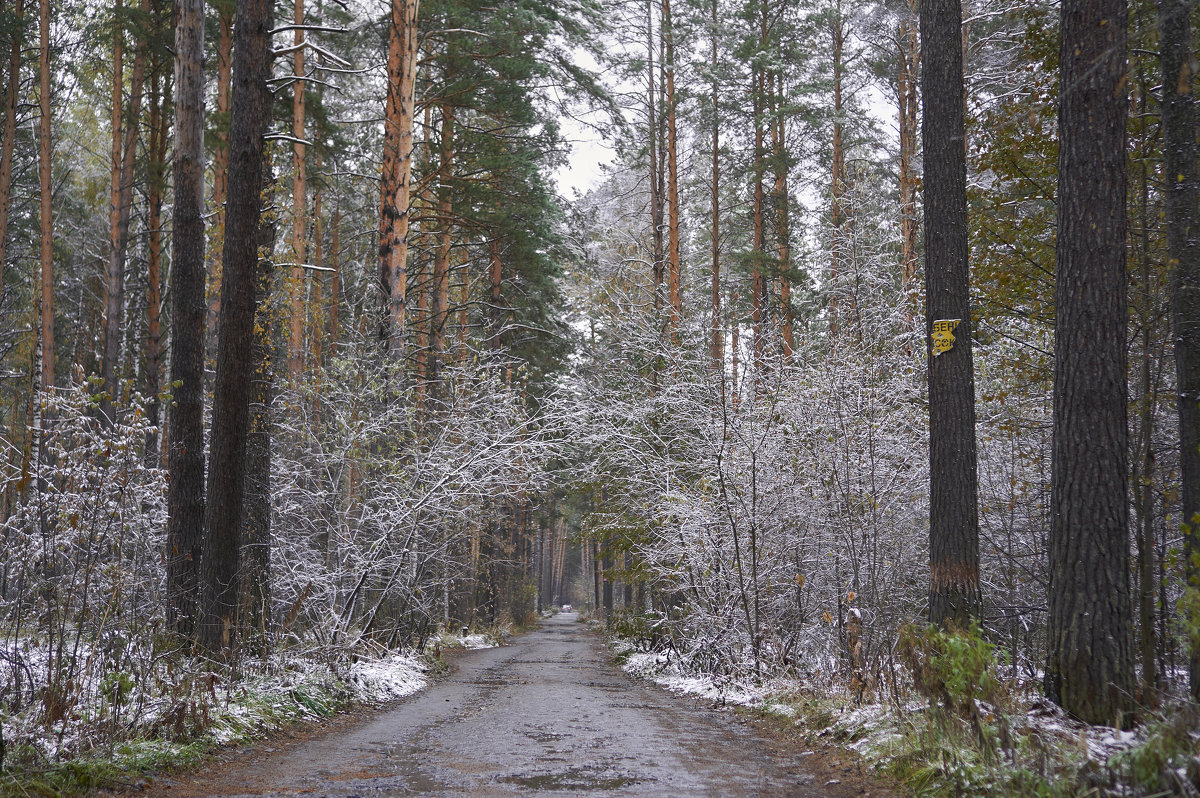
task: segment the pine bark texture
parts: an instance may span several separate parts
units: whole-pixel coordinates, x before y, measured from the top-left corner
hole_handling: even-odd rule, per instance
[[[261,210],[264,136],[270,113],[271,50],[269,33],[272,16],[271,0],[238,0],[234,33],[233,74],[228,186],[216,382],[214,392],[205,524],[205,552],[202,564],[203,601],[198,643],[210,655],[231,649],[235,641],[235,619],[238,602],[238,584],[251,381],[256,272],[258,265],[258,228]]]
[[[1124,0],[1066,0],[1062,3],[1056,268],[1056,314],[1048,652],[1046,687],[1048,696],[1084,722],[1123,725],[1128,719],[1134,685],[1128,539],[1126,388],[1126,86],[1126,9]]]
[[[415,136],[415,94],[417,62],[419,0],[393,0],[391,7],[388,58],[388,69],[381,190],[380,247],[381,288],[384,299],[383,330],[389,351],[398,357],[403,355],[406,318],[408,236],[410,225],[411,181]]]
[[[1200,242],[1196,241],[1200,233],[1200,180],[1197,172],[1196,103],[1193,91],[1195,67],[1190,15],[1195,3],[1189,0],[1159,0],[1160,59],[1162,74],[1162,109],[1168,252],[1171,269],[1171,291],[1180,437],[1181,517],[1184,524],[1184,542],[1187,582],[1191,589],[1200,588],[1200,467]],[[1194,701],[1200,698],[1200,652],[1191,652],[1188,661],[1191,695]]]
[[[175,26],[175,79],[172,236],[170,371],[173,399],[169,415],[168,449],[167,600],[167,625],[183,638],[193,637],[204,518],[204,430],[203,425],[205,308],[205,244],[203,219],[204,45],[204,0],[179,0]]]
[[[976,444],[971,322],[969,296],[963,68],[960,45],[961,9],[959,0],[923,0],[920,11],[923,109],[922,136],[925,158],[926,321],[930,424],[930,623],[965,627],[980,611]],[[935,320],[958,320],[952,348],[936,356],[931,343]]]
[[[275,247],[277,232],[275,222],[264,217],[258,236],[260,255],[256,277],[256,321],[251,349],[252,367],[249,428],[247,436],[243,546],[244,565],[241,570],[242,627],[247,636],[247,648],[260,654],[265,652],[270,630],[271,472],[272,404],[274,393],[269,297],[274,265],[271,259]]]

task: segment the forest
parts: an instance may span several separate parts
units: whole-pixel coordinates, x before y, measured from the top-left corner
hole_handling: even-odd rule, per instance
[[[112,775],[179,761],[254,726],[233,723],[235,698],[284,692],[310,714],[368,659],[413,667],[463,634],[527,628],[566,603],[586,612],[630,669],[659,680],[692,678],[828,732],[921,795],[1200,795],[1200,550],[1190,534],[1200,512],[1200,184],[1197,167],[1198,9],[1191,0],[389,0],[0,0],[0,527],[0,794],[89,790]]]

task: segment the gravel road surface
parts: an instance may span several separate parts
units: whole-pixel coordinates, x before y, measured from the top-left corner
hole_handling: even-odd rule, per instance
[[[429,796],[822,796],[866,795],[870,783],[830,768],[827,754],[806,755],[794,747],[755,730],[755,725],[629,677],[612,664],[604,644],[569,612],[554,617],[503,647],[463,653],[450,676],[364,723],[342,728],[296,744],[257,750],[184,779],[160,780],[148,789],[154,795],[188,798],[215,796],[321,796],[336,798],[424,795]]]

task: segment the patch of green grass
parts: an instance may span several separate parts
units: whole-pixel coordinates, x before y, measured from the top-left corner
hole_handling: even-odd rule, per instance
[[[211,743],[199,741],[183,744],[156,740],[133,740],[117,744],[110,753],[97,751],[59,763],[40,762],[19,756],[17,763],[5,768],[0,774],[0,795],[4,798],[25,798],[29,796],[44,796],[48,798],[72,798],[91,794],[100,789],[131,786],[158,772],[195,766],[214,748]]]

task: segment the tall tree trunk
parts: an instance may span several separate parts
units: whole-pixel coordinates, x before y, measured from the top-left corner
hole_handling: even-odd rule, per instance
[[[161,391],[162,354],[161,305],[162,215],[163,194],[166,184],[166,160],[170,120],[166,107],[170,102],[171,86],[165,74],[162,62],[156,58],[153,75],[150,105],[149,170],[147,202],[148,206],[147,303],[147,334],[145,344],[145,365],[146,371],[145,392],[150,402],[147,412],[150,423],[158,428],[161,412],[160,402],[157,397]],[[145,460],[150,467],[159,466],[158,437],[156,433],[148,436]]]
[[[678,183],[674,43],[674,35],[670,0],[662,0],[662,17],[661,21],[665,55],[664,67],[666,71],[665,94],[667,177],[668,290],[671,308],[670,315],[673,338],[677,338],[677,330],[682,314],[682,296],[679,227],[680,219],[680,207]]]
[[[910,298],[909,317],[917,305],[915,279],[919,264],[918,253],[918,233],[916,195],[918,179],[914,165],[917,153],[917,139],[918,73],[920,61],[920,51],[916,27],[906,15],[900,22],[897,37],[899,45],[898,59],[897,96],[899,115],[899,166],[898,185],[900,204],[901,257],[902,286]],[[915,14],[916,0],[909,0],[909,14]]]
[[[431,290],[432,299],[429,322],[430,348],[427,365],[429,389],[434,399],[440,396],[438,388],[442,375],[445,346],[445,330],[448,313],[448,289],[452,241],[451,228],[452,199],[451,182],[453,173],[455,112],[453,106],[447,102],[442,102],[441,109],[438,215],[437,223],[439,232],[437,251],[434,259]]]
[[[1189,15],[1195,4],[1186,0],[1159,0],[1160,54],[1162,77],[1162,115],[1164,136],[1168,250],[1170,258],[1173,330],[1178,399],[1181,463],[1181,499],[1188,598],[1188,624],[1193,629],[1200,625],[1200,544],[1197,531],[1200,526],[1200,255],[1198,201],[1200,194],[1197,166],[1194,53]],[[1200,700],[1200,651],[1191,650],[1187,659],[1192,700]]]
[[[711,0],[711,86],[712,137],[711,206],[711,354],[713,369],[718,375],[724,371],[724,334],[721,305],[720,248],[720,89],[718,77],[718,49],[719,25],[717,0]]]
[[[3,297],[4,271],[7,265],[7,232],[9,220],[16,132],[16,116],[20,87],[20,71],[24,21],[24,0],[15,0],[13,33],[7,73],[7,91],[4,98],[5,105],[2,138],[0,142],[0,301]]]
[[[319,182],[314,191],[313,215],[312,252],[311,258],[314,269],[312,280],[308,338],[310,342],[311,362],[314,370],[319,371],[324,365],[324,282],[325,259],[323,213],[323,192]],[[319,173],[324,163],[319,154],[316,159],[316,167]]]
[[[235,634],[242,519],[251,380],[257,250],[263,182],[263,142],[270,111],[271,54],[269,33],[273,6],[270,0],[239,0],[234,38],[234,55],[226,232],[223,248],[223,272],[216,380],[213,398],[213,415],[205,524],[205,555],[202,562],[203,604],[198,642],[210,655],[233,649]]]
[[[752,287],[753,364],[755,393],[759,392],[764,369],[765,345],[765,277],[763,273],[765,237],[765,152],[763,120],[763,94],[765,87],[765,76],[762,69],[757,68],[753,77],[754,149],[754,178],[752,252],[753,265]],[[765,37],[765,17],[763,23],[763,33]]]
[[[197,606],[204,508],[204,431],[203,427],[205,306],[205,244],[203,219],[204,43],[204,0],[178,0],[175,27],[175,75],[172,236],[170,370],[173,398],[169,414],[168,454],[167,595],[167,625],[184,640],[193,637]]]
[[[1048,653],[1046,688],[1048,696],[1084,722],[1123,725],[1129,721],[1134,684],[1128,558],[1126,331],[1126,8],[1124,0],[1064,0],[1062,4],[1055,304],[1056,315]]]
[[[229,121],[231,88],[233,24],[236,0],[211,0],[218,8],[217,69],[215,143],[213,149],[213,187],[212,200],[215,217],[212,227],[218,233],[212,253],[212,268],[209,277],[209,320],[215,330],[220,308],[220,299],[222,266],[219,255],[225,229],[225,202],[227,191],[229,148]]]
[[[261,655],[267,651],[270,617],[271,466],[272,404],[274,394],[270,310],[269,302],[274,265],[272,259],[277,237],[276,223],[269,217],[264,217],[258,232],[259,254],[255,293],[256,315],[251,352],[252,366],[249,426],[246,445],[245,502],[242,550],[245,564],[241,571],[241,602],[243,609],[242,627],[247,635],[249,648]]]
[[[307,175],[305,133],[306,121],[305,41],[306,33],[302,28],[305,19],[304,0],[294,0],[293,100],[292,148],[293,152],[293,213],[292,246],[293,264],[288,282],[289,322],[287,370],[289,379],[295,383],[303,369],[305,317],[305,265],[307,256],[308,216],[307,209]]]
[[[40,267],[41,289],[40,298],[41,386],[46,391],[55,385],[53,258],[52,175],[51,116],[50,23],[50,0],[39,1],[39,172],[40,194]]]
[[[664,280],[663,205],[661,152],[659,147],[660,133],[660,123],[655,80],[655,41],[653,0],[647,0],[647,110],[650,207],[652,232],[652,264],[653,304],[656,314],[662,309],[662,288]]]
[[[790,360],[794,349],[793,326],[793,316],[790,304],[791,291],[790,200],[787,181],[788,163],[785,113],[783,107],[784,92],[783,77],[781,73],[768,77],[772,82],[772,145],[775,168],[774,196],[776,215],[776,230],[779,279],[780,320],[783,354],[784,360]]]
[[[965,122],[962,87],[961,8],[959,0],[922,0],[920,14],[922,51],[922,95],[925,101],[922,129],[925,165],[926,317],[930,427],[930,622],[963,628],[980,614],[977,472],[966,199]]]
[[[146,35],[139,36],[131,81],[130,97],[127,112],[122,113],[123,78],[121,64],[121,33],[119,29],[115,35],[114,51],[112,189],[110,216],[110,243],[108,257],[102,376],[108,399],[101,403],[102,415],[112,422],[110,402],[117,399],[117,372],[120,358],[123,321],[125,270],[130,221],[133,199],[134,168],[145,70],[149,46]],[[141,0],[140,9],[144,17],[149,18],[150,0]]]
[[[846,188],[846,173],[843,137],[844,120],[843,97],[843,57],[846,33],[842,11],[841,0],[836,0],[832,22],[833,90],[832,166],[831,183],[831,261],[830,280],[833,292],[829,300],[830,331],[836,336],[839,330],[839,301],[837,281],[843,268],[842,264],[844,244],[842,228],[847,218],[842,204]]]
[[[417,27],[420,0],[391,0],[388,60],[388,78],[385,111],[383,174],[381,186],[380,239],[381,288],[384,299],[383,328],[388,350],[397,358],[403,358],[406,315],[408,236],[410,220],[412,160],[414,151],[415,95],[417,59],[419,41]]]
[[[1151,281],[1149,164],[1146,151],[1137,154],[1131,146],[1131,165],[1136,164],[1138,180],[1136,216],[1138,223],[1137,245],[1138,269],[1142,296],[1140,306],[1133,311],[1140,330],[1138,425],[1139,434],[1133,464],[1132,482],[1135,502],[1136,580],[1138,599],[1142,688],[1141,703],[1146,706],[1157,705],[1157,685],[1155,611],[1155,568],[1154,502],[1156,461],[1153,440],[1155,421],[1156,392],[1152,379],[1154,364],[1163,358],[1152,356],[1153,331],[1157,323]],[[1139,62],[1137,71],[1134,114],[1146,114],[1150,93],[1150,81],[1143,64]],[[1154,146],[1148,136],[1142,136],[1147,145]]]

